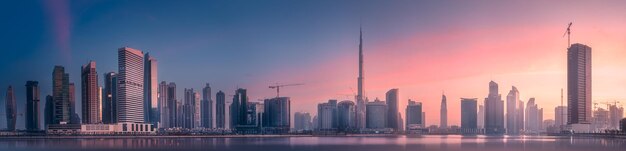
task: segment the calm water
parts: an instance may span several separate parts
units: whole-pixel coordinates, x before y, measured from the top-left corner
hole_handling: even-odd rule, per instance
[[[516,137],[498,136],[422,136],[408,137],[402,136],[395,136],[391,137],[273,137],[251,138],[121,138],[99,139],[14,139],[0,138],[0,151],[11,150],[117,150],[121,149],[130,150],[210,150],[245,151],[249,150],[278,151],[326,151],[337,150],[360,151],[401,151],[408,150],[415,151],[419,150],[448,151],[462,150],[467,151],[503,150],[510,151],[518,150],[543,151],[626,151],[626,139],[575,138],[565,137],[535,136]]]

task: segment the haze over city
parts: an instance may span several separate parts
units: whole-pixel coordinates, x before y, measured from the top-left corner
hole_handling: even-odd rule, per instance
[[[568,22],[573,22],[571,38],[572,43],[583,43],[593,48],[593,101],[626,100],[626,62],[622,59],[626,54],[626,28],[626,13],[623,9],[624,1],[589,2],[583,1],[549,1],[517,2],[513,1],[445,2],[396,1],[389,3],[378,1],[261,1],[230,2],[222,1],[197,1],[186,3],[171,1],[73,1],[59,0],[36,2],[0,2],[0,16],[6,24],[0,24],[0,40],[3,44],[0,67],[4,72],[0,82],[0,93],[4,94],[8,85],[12,85],[15,89],[19,112],[24,113],[25,98],[24,81],[37,80],[43,96],[51,94],[52,82],[51,74],[54,65],[64,65],[72,83],[80,83],[80,66],[96,60],[99,74],[117,70],[117,48],[127,46],[148,52],[159,61],[159,81],[176,82],[180,95],[185,88],[201,89],[205,83],[210,83],[214,92],[221,90],[227,94],[226,100],[231,100],[236,88],[246,88],[251,101],[275,97],[275,90],[267,87],[276,83],[305,83],[301,86],[281,89],[281,95],[291,97],[291,112],[303,111],[315,114],[317,105],[330,99],[353,100],[357,89],[359,29],[363,31],[365,95],[371,101],[376,98],[385,99],[385,92],[393,88],[399,88],[399,105],[403,114],[408,98],[422,102],[427,116],[426,125],[438,125],[441,94],[445,93],[448,98],[448,125],[460,125],[460,97],[479,98],[479,105],[487,95],[489,80],[497,81],[500,87],[500,94],[504,95],[515,85],[519,90],[523,102],[534,96],[538,105],[544,109],[544,119],[552,119],[554,108],[560,104],[561,89],[566,89],[566,67],[567,37],[563,36]],[[24,128],[23,115],[18,120],[18,128]]]

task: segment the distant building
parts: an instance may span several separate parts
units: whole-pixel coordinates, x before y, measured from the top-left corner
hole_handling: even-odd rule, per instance
[[[92,61],[86,64],[81,67],[81,88],[82,108],[81,106],[82,114],[82,124],[96,124],[102,122],[101,117],[102,112],[100,108],[101,103],[99,99],[99,95],[98,74],[96,70],[96,62]]]
[[[26,84],[26,116],[25,120],[26,130],[31,131],[36,131],[40,130],[40,106],[40,90],[38,86],[38,82],[36,81],[27,81]]]
[[[190,129],[195,128],[196,125],[195,120],[196,119],[195,110],[196,98],[195,93],[193,89],[189,89],[185,88],[184,91],[183,113],[184,122],[182,127],[185,128]]]
[[[145,123],[144,116],[144,79],[144,54],[142,51],[127,47],[123,47],[118,49],[118,94],[117,102],[118,100],[118,123]]]
[[[416,129],[421,128],[426,128],[425,126],[425,122],[423,121],[425,117],[423,114],[424,113],[422,109],[422,103],[409,100],[406,109],[405,113],[406,115],[406,129],[407,131]],[[446,127],[441,127],[444,128]]]
[[[47,129],[48,125],[49,125],[53,124],[54,110],[54,101],[52,96],[51,95],[47,95],[44,109],[44,128],[42,129]]]
[[[16,129],[17,110],[17,106],[13,88],[11,87],[13,86],[9,86],[6,93],[5,102],[6,106],[5,111],[6,111],[7,129],[9,131],[15,131]]]
[[[567,91],[568,109],[568,124],[590,124],[592,116],[592,71],[591,66],[592,62],[591,51],[591,47],[577,43],[572,45],[568,48],[567,71],[568,75],[567,83],[568,87]]]
[[[609,111],[603,108],[597,108],[593,113],[591,128],[592,132],[601,132],[601,131],[609,129]]]
[[[180,106],[177,100],[176,84],[174,82],[170,82],[167,86],[167,90],[166,94],[167,98],[168,114],[169,123],[168,121],[169,126],[166,126],[169,128],[182,127],[182,122],[177,121],[180,120],[179,115],[179,108]]]
[[[526,129],[526,133],[540,133],[542,129],[543,115],[543,109],[538,107],[538,106],[535,102],[535,98],[530,98],[526,106],[526,126],[525,124]]]
[[[620,130],[623,132],[621,133],[625,133],[626,131],[626,118],[625,118],[621,120],[620,121]]]
[[[50,124],[69,123],[70,121],[70,117],[74,114],[71,110],[70,94],[69,75],[65,71],[63,66],[55,66],[53,71],[52,98],[53,96],[52,120]]]
[[[311,116],[310,113],[304,112],[296,112],[294,115],[294,130],[298,131],[307,130],[312,130]]]
[[[507,96],[506,107],[507,105],[506,120],[506,126],[507,134],[510,135],[516,135],[520,134],[520,130],[523,128],[518,127],[518,120],[519,115],[517,114],[524,114],[522,113],[518,113],[518,103],[520,99],[519,98],[519,93],[518,89],[514,86],[512,86],[512,88],[509,92]]]
[[[441,105],[440,112],[440,128],[447,128],[448,124],[447,123],[447,100],[445,95],[443,93],[442,95]],[[408,115],[407,114],[407,119],[409,119]]]
[[[367,100],[364,96],[364,66],[363,45],[363,36],[361,28],[360,27],[359,34],[359,64],[358,79],[356,102],[356,115],[357,127],[358,129],[362,129],[366,127],[366,105],[368,101]]]
[[[337,107],[337,100],[330,100],[326,103],[322,103],[318,104],[317,121],[317,129],[322,131],[337,130],[338,126]]]
[[[612,129],[619,129],[619,121],[624,118],[623,113],[624,115],[624,108],[622,107],[617,107],[617,105],[615,104],[611,105],[609,105],[609,128]]]
[[[211,98],[212,93],[211,90],[209,83],[206,83],[206,85],[202,90],[202,94],[203,98],[202,103],[202,116],[201,114],[202,120],[202,127],[207,128],[213,128],[213,102]]]
[[[473,134],[478,133],[477,120],[477,99],[475,98],[461,98],[461,133],[468,133]]]
[[[225,128],[225,123],[226,119],[225,108],[226,103],[225,102],[225,95],[222,91],[218,91],[216,95],[216,128]]]
[[[386,94],[386,102],[388,107],[388,111],[387,116],[388,116],[387,120],[388,122],[387,124],[388,128],[392,128],[394,131],[398,131],[400,127],[398,124],[399,116],[398,117],[399,112],[398,108],[399,108],[398,100],[399,96],[398,89],[390,89]]]
[[[264,131],[267,133],[287,133],[291,127],[290,123],[291,119],[291,115],[290,106],[291,101],[289,97],[276,97],[278,98],[266,99],[264,100],[263,125]]]
[[[373,102],[369,102],[367,103],[366,116],[367,117],[366,122],[366,128],[371,129],[383,129],[389,127],[387,126],[388,110],[387,103],[383,101],[377,99]]]
[[[487,98],[485,98],[485,133],[491,135],[500,135],[505,133],[504,122],[504,103],[501,96],[498,92],[498,85],[495,81],[490,81],[489,86],[489,93]]]
[[[337,108],[338,123],[337,125],[339,130],[342,131],[351,131],[355,129],[356,129],[356,116],[355,103],[351,101],[347,100],[338,103]]]
[[[170,113],[168,99],[168,85],[166,81],[163,81],[159,83],[158,88],[158,101],[159,121],[158,128],[170,128]]]
[[[102,122],[105,124],[117,123],[117,76],[115,72],[109,72],[104,75],[104,86],[102,99],[103,97],[102,104]]]
[[[563,127],[567,125],[567,111],[568,111],[566,106],[559,106],[555,107],[555,126],[556,126],[560,129],[565,128]]]
[[[144,64],[143,62],[144,68],[143,80],[144,88],[143,86],[144,104],[143,102],[144,108],[144,119],[145,123],[150,123],[156,126],[160,119],[159,120],[158,95],[158,70],[157,65],[158,63],[156,59],[148,53],[146,53],[144,59]]]
[[[76,93],[75,84],[73,83],[69,83],[69,92],[70,110],[70,124],[81,124],[82,119],[81,121],[80,117],[76,111]]]
[[[479,105],[478,107],[477,124],[478,129],[484,129],[484,124],[485,114],[485,110],[483,105]]]

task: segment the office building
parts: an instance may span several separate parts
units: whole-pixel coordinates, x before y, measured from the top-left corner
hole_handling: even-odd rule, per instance
[[[485,133],[489,135],[500,135],[505,133],[504,122],[504,103],[501,96],[498,92],[498,85],[495,81],[490,81],[489,86],[489,93],[487,98],[485,98]]]
[[[289,97],[277,97],[270,99],[265,99],[263,105],[264,103],[263,122],[263,128],[266,133],[287,133],[291,127],[290,122],[291,121],[290,114],[290,105],[291,101]],[[248,117],[255,117],[251,113]],[[247,125],[255,125],[253,123]],[[257,112],[253,112],[253,114],[255,113]]]
[[[466,133],[473,134],[478,133],[477,120],[477,99],[475,98],[461,98],[461,133]]]
[[[166,81],[161,81],[158,86],[158,107],[159,121],[158,128],[169,128],[170,124],[169,123],[169,113],[168,94],[168,85]]]
[[[39,108],[40,102],[40,90],[38,86],[38,82],[36,81],[27,81],[26,84],[26,116],[25,120],[26,130],[31,131],[36,131],[40,130],[40,106]]]
[[[51,124],[69,123],[72,115],[70,99],[70,93],[69,74],[65,73],[64,66],[55,66],[53,72],[52,89],[53,105],[52,112],[53,112]]]
[[[118,123],[144,123],[144,90],[144,59],[143,61],[144,55],[142,51],[127,47],[118,48],[118,86],[117,93]]]
[[[478,129],[482,130],[483,128],[484,130],[484,126],[485,112],[484,107],[483,105],[479,105],[478,107],[477,124]]]
[[[388,109],[387,104],[386,102],[375,99],[375,101],[373,102],[368,102],[366,107],[366,118],[367,116],[366,123],[366,128],[371,129],[381,129],[388,128],[387,124],[388,122],[387,117],[388,119]]]
[[[102,104],[102,121],[104,124],[108,124],[117,123],[117,105],[116,107],[117,101],[117,74],[114,72],[109,72],[105,74],[104,75],[104,86],[102,99],[103,97]]]
[[[44,125],[43,129],[47,129],[48,125],[55,124],[53,123],[54,111],[54,100],[52,96],[51,95],[47,95],[44,109]]]
[[[591,51],[591,47],[577,43],[572,45],[568,48],[567,57],[567,94],[568,120],[568,124],[590,124],[592,115],[592,91],[592,71],[591,66],[592,62]],[[584,131],[584,129],[578,129],[580,130]]]
[[[616,103],[615,101],[615,104],[612,104],[608,105],[609,115],[609,128],[612,129],[619,129],[619,121],[624,118],[623,113],[624,115],[624,108],[620,106],[619,108]]]
[[[338,125],[338,130],[343,131],[351,131],[356,129],[356,112],[355,103],[351,101],[347,100],[338,103],[337,108],[337,117],[338,122],[337,127]]]
[[[330,100],[326,103],[322,103],[318,104],[317,113],[317,129],[321,131],[324,131],[337,130],[338,126],[337,107],[337,100]]]
[[[185,88],[184,91],[183,113],[184,122],[182,127],[188,129],[195,128],[196,120],[195,108],[196,100],[196,96],[194,90]]]
[[[296,112],[294,115],[294,130],[299,131],[305,131],[312,130],[311,116],[310,113],[304,112]]]
[[[543,115],[543,109],[538,107],[538,106],[535,102],[535,98],[530,98],[526,106],[526,120],[525,129],[526,133],[536,134],[540,133],[542,129]]]
[[[203,99],[202,100],[202,126],[206,128],[212,128],[213,126],[213,102],[211,98],[212,93],[211,90],[209,83],[206,83],[206,85],[202,90]]]
[[[520,95],[518,89],[514,86],[512,86],[512,88],[509,92],[507,96],[506,107],[507,105],[506,118],[506,126],[507,134],[510,135],[519,135],[520,133],[520,128],[519,128],[517,123],[519,119],[518,118],[518,108],[518,104]]]
[[[159,122],[158,101],[158,76],[157,61],[154,57],[149,54],[151,53],[146,53],[144,59],[144,64],[143,62],[144,68],[143,80],[144,88],[143,86],[144,104],[144,123],[150,123],[155,125]]]
[[[14,88],[13,90],[12,86],[9,86],[6,93],[5,100],[6,107],[5,110],[6,111],[7,129],[9,131],[14,131],[16,130],[17,110],[17,105],[14,93]]]
[[[421,102],[417,102],[410,100],[409,99],[406,109],[405,113],[406,115],[406,125],[405,127],[407,131],[412,130],[423,128],[426,128],[424,119],[425,117],[423,110],[423,107]],[[446,101],[444,100],[446,99],[442,100],[442,103]],[[441,128],[447,128],[442,126]]]
[[[225,97],[225,93],[221,91],[220,91],[216,93],[216,128],[227,128],[225,127],[226,117],[226,108]]]
[[[441,105],[440,112],[440,128],[447,128],[447,99],[445,95],[443,93],[442,95]],[[407,114],[407,119],[409,118]]]
[[[82,124],[96,124],[101,123],[101,117],[102,111],[101,113],[100,107],[101,103],[98,96],[99,92],[98,78],[98,74],[96,70],[96,62],[92,61],[86,64],[81,67],[81,95],[82,101],[81,105],[82,115]]]
[[[398,101],[399,97],[398,89],[390,89],[386,94],[386,101],[388,109],[387,118],[387,122],[388,120],[387,126],[395,131],[402,130],[398,128],[401,127],[398,125],[399,115],[398,117],[399,111],[398,109],[399,107]]]

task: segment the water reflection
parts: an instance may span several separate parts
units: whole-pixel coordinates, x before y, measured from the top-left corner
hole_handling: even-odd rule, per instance
[[[624,150],[626,146],[626,140],[622,139],[582,138],[539,136],[465,136],[451,135],[445,136],[429,135],[427,136],[402,136],[368,137],[252,137],[222,138],[172,137],[148,138],[52,138],[46,139],[10,138],[0,138],[0,150],[115,150],[120,149],[145,150],[273,150],[277,151],[292,150],[304,151],[309,150],[355,150],[376,151],[380,150],[387,151],[422,150],[444,150],[448,151],[463,150],[495,150],[516,150],[551,151],[556,150],[579,151],[596,150],[601,149],[601,151]]]

